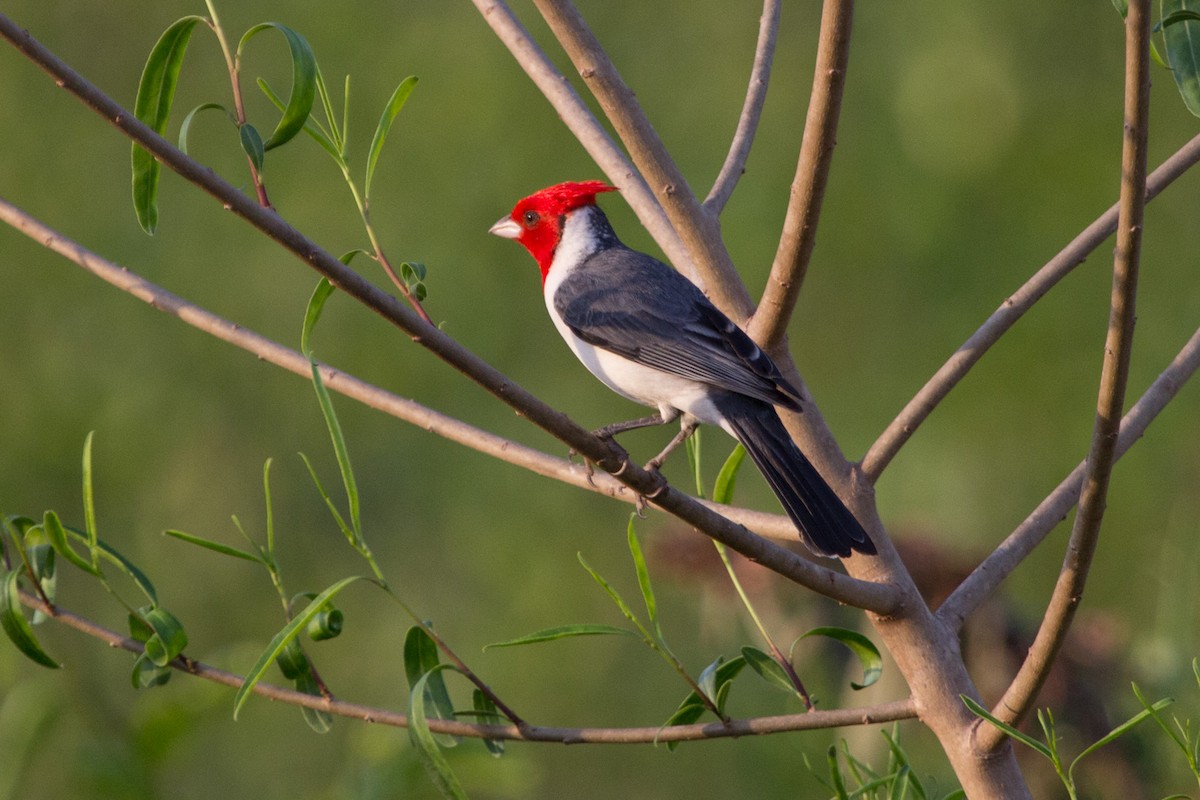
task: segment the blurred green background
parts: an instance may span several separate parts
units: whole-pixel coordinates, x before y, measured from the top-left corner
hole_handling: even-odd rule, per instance
[[[1122,28],[1110,2],[970,4],[860,4],[839,142],[814,262],[790,334],[799,368],[848,455],[857,459],[911,395],[994,308],[1116,198],[1121,130]],[[306,452],[330,487],[337,472],[311,386],[154,311],[6,228],[0,231],[0,512],[39,515],[46,507],[79,524],[80,451],[93,430],[100,534],[143,567],[190,632],[189,655],[243,673],[280,624],[277,599],[261,571],[162,537],[172,527],[238,544],[230,514],[263,535],[262,462],[272,457],[275,521],[289,590],[318,590],[364,568],[329,520],[296,452]],[[351,151],[359,172],[381,107],[404,76],[422,79],[393,130],[376,175],[373,212],[391,258],[427,264],[430,314],[477,354],[590,427],[640,413],[581,370],[546,320],[534,265],[522,250],[485,232],[518,198],[554,181],[602,177],[468,2],[276,3],[246,0],[218,5],[231,37],[264,20],[280,20],[307,36],[332,87],[352,74]],[[579,551],[632,599],[637,595],[623,535],[629,508],[522,472],[340,398],[335,399],[360,481],[368,537],[391,582],[527,720],[552,725],[657,725],[672,712],[686,688],[635,640],[575,640],[526,649],[479,651],[482,645],[569,621],[621,622],[613,606],[575,561]],[[129,688],[130,657],[50,624],[38,633],[66,668],[50,674],[0,646],[0,797],[435,797],[402,732],[341,720],[327,736],[310,733],[296,710],[255,700],[232,722],[232,692],[179,676],[153,692]],[[945,574],[956,559],[969,564],[1010,531],[1086,453],[1108,306],[1108,243],[1007,336],[915,436],[877,485],[883,519],[902,542],[927,547],[917,566]],[[314,274],[172,174],[163,176],[158,235],[140,232],[129,199],[129,143],[7,46],[0,48],[0,194],[84,245],[215,312],[294,347]],[[1196,654],[1200,392],[1189,386],[1116,470],[1100,552],[1069,658],[1098,674],[1058,676],[1055,715],[1088,711],[1114,722],[1138,709],[1127,682],[1179,698],[1178,714],[1200,720],[1200,692],[1188,671]],[[737,120],[757,34],[758,4],[679,0],[580,4],[698,193],[708,191]],[[666,748],[515,745],[497,762],[471,741],[448,755],[473,797],[786,797],[822,795],[803,758],[820,764],[833,737],[821,732]],[[722,220],[727,242],[753,293],[761,288],[782,220],[810,87],[819,3],[788,2],[766,112],[749,167]],[[316,335],[317,356],[370,381],[503,435],[560,454],[564,448],[365,310],[335,296]],[[3,11],[128,108],[146,55],[173,19],[205,12],[203,2],[8,0]],[[1188,174],[1149,207],[1130,400],[1162,370],[1200,321],[1197,245],[1200,176]],[[638,526],[657,578],[667,635],[693,671],[755,639],[706,547],[656,514]],[[349,620],[343,638],[311,648],[323,676],[343,698],[403,710],[407,691],[399,652],[408,621],[379,593],[356,587],[341,596]],[[267,157],[266,182],[279,213],[335,254],[366,245],[346,189],[329,158],[304,136]],[[1148,728],[1104,763],[1129,762],[1128,787],[1102,771],[1092,778],[1123,798],[1185,790],[1191,779]],[[816,624],[860,624],[856,615],[748,569],[747,580],[782,643]],[[1005,631],[1032,632],[1060,563],[1065,525],[1004,588]],[[230,96],[215,38],[198,29],[185,63],[170,136],[190,107]],[[1165,69],[1153,71],[1152,166],[1198,132]],[[904,694],[894,682],[845,698],[838,651],[811,648],[799,664],[825,705],[879,703]],[[252,85],[259,74],[287,87],[286,45],[270,33],[254,40],[244,70],[252,120],[268,131],[276,118]],[[190,150],[237,184],[249,184],[233,131],[210,113],[194,125]],[[62,577],[61,602],[115,629],[124,627],[121,609],[75,575]],[[735,715],[794,712],[800,706],[750,677],[734,687]],[[916,724],[900,727],[920,770],[946,792],[954,780]],[[603,202],[629,245],[654,249],[618,197]],[[758,476],[745,473],[738,498],[761,509],[777,508]],[[531,29],[569,72],[529,3],[514,4]],[[715,432],[705,439],[710,480],[728,443]],[[882,736],[854,732],[855,752],[878,758]],[[654,453],[662,431],[629,437],[634,453]]]

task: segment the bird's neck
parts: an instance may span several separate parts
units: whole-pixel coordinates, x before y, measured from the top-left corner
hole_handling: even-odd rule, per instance
[[[583,263],[591,255],[620,243],[606,216],[597,206],[589,205],[574,210],[564,215],[561,232],[556,247],[544,258],[538,258],[544,289],[551,272],[560,280]]]

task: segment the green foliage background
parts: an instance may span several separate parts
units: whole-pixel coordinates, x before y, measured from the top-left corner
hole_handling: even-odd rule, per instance
[[[1121,130],[1122,27],[1110,3],[864,3],[858,8],[845,108],[817,251],[790,337],[801,371],[848,454],[856,459],[919,386],[1008,294],[1116,198]],[[270,456],[284,574],[297,592],[364,570],[327,517],[296,453],[307,452],[332,487],[338,474],[311,387],[158,313],[4,228],[0,241],[0,511],[79,519],[79,451],[93,429],[100,533],[146,569],[191,635],[190,655],[242,672],[281,623],[276,598],[258,571],[160,536],[168,527],[235,542],[230,514],[262,533],[261,463]],[[372,216],[392,257],[428,265],[429,313],[469,347],[588,426],[639,413],[580,369],[546,320],[536,272],[525,253],[485,231],[518,197],[558,180],[602,177],[467,2],[273,3],[253,0],[218,7],[232,36],[269,18],[307,35],[332,88],[352,74],[351,136],[361,165],[381,106],[405,75],[422,80],[394,127],[376,175]],[[367,535],[391,582],[512,705],[538,724],[655,725],[670,715],[686,688],[633,640],[585,640],[479,653],[481,645],[569,621],[619,622],[575,554],[635,592],[623,534],[627,508],[526,474],[341,399],[336,401],[360,481]],[[340,720],[328,736],[311,734],[296,710],[253,700],[234,724],[231,692],[180,677],[152,692],[129,689],[127,657],[51,624],[38,633],[67,668],[51,675],[0,647],[0,797],[433,797],[403,733]],[[925,537],[968,559],[1006,535],[1087,451],[1110,284],[1106,245],[1006,337],[915,437],[877,486],[883,517],[899,537]],[[0,48],[0,194],[73,238],[179,294],[294,347],[315,275],[170,173],[163,177],[159,234],[144,236],[129,204],[128,143],[8,47]],[[1200,393],[1190,386],[1116,470],[1104,537],[1083,613],[1128,656],[1107,691],[1115,719],[1132,706],[1128,678],[1199,704],[1187,670],[1196,642]],[[757,25],[757,3],[675,2],[580,3],[692,183],[703,193],[719,168],[742,101]],[[678,748],[513,746],[499,763],[471,742],[448,755],[474,797],[802,796],[819,791],[800,755],[820,761],[829,736],[795,734]],[[733,256],[756,293],[774,252],[803,123],[820,6],[813,1],[788,3],[760,139],[722,223]],[[553,453],[564,449],[370,314],[335,295],[315,336],[317,357],[408,397]],[[1149,207],[1131,395],[1140,394],[1200,321],[1200,177],[1191,173]],[[145,56],[163,28],[203,2],[10,0],[3,11],[129,108]],[[407,691],[400,656],[405,621],[370,591],[346,591],[347,633],[313,650],[323,677],[344,698],[402,709]],[[695,670],[753,638],[733,597],[719,584],[684,578],[653,545],[668,536],[657,516],[642,527],[672,644]],[[280,214],[336,254],[363,244],[351,201],[327,156],[303,137],[267,157],[266,184]],[[229,100],[216,40],[198,29],[184,66],[174,125],[199,102]],[[1154,71],[1152,166],[1198,132],[1166,71]],[[856,619],[825,601],[763,582],[784,642],[813,625]],[[1063,532],[1004,588],[1018,616],[1033,626],[1059,565]],[[234,130],[209,114],[194,125],[191,152],[234,181],[249,185]],[[255,39],[242,82],[261,131],[277,118],[252,85],[258,74],[287,87],[286,47],[278,36]],[[120,629],[122,613],[75,576],[62,579],[62,603]],[[749,681],[731,709],[739,716],[800,710]],[[832,705],[845,681],[812,658],[800,666]],[[615,196],[604,202],[629,245],[654,248]],[[1140,763],[1145,782],[1180,787],[1146,745]],[[769,492],[747,471],[740,500],[774,510]],[[529,4],[515,3],[536,35],[569,72]],[[635,453],[653,453],[660,433],[630,437]],[[932,751],[923,761],[947,788],[953,781]],[[714,466],[726,445],[715,432],[705,441]],[[891,700],[881,686],[845,702]],[[911,726],[901,730],[921,753],[923,736]]]

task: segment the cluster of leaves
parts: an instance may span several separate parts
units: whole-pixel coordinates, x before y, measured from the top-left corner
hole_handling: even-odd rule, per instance
[[[910,796],[916,800],[930,800],[937,797],[932,786],[927,786],[915,772],[907,753],[901,745],[897,727],[883,733],[888,745],[888,760],[883,770],[877,770],[852,754],[844,740],[837,746],[832,745],[828,748],[826,762],[828,779],[824,778],[805,755],[804,760],[807,768],[831,793],[832,800],[905,800]],[[960,788],[941,796],[941,800],[965,800],[966,795]]]
[[[1195,0],[1161,0],[1160,19],[1153,30],[1161,35],[1166,58],[1161,55],[1155,42],[1151,41],[1151,56],[1158,65],[1171,71],[1185,106],[1194,115],[1200,117],[1200,12],[1200,3]],[[1114,6],[1124,19],[1128,13],[1128,0],[1112,0]]]

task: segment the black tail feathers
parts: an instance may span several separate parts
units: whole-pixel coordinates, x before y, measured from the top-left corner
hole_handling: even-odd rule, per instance
[[[743,445],[798,528],[806,546],[820,556],[847,557],[854,551],[866,554],[876,554],[876,548],[864,529],[790,438],[773,407],[762,401],[729,392],[713,399],[736,437]]]

